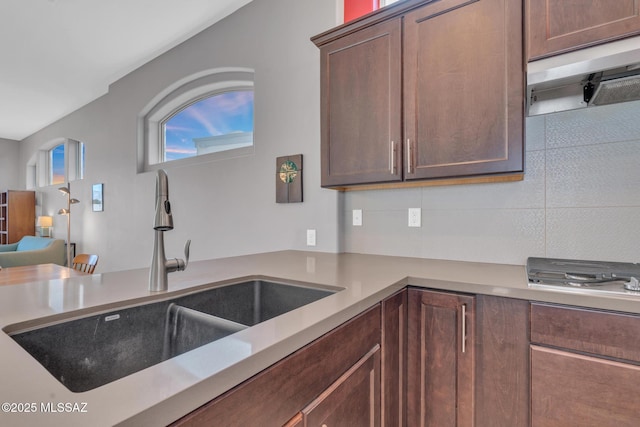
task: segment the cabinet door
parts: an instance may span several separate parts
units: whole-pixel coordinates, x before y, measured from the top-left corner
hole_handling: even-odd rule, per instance
[[[405,423],[405,393],[406,347],[407,301],[407,290],[405,289],[382,301],[382,404],[383,426],[404,427]]]
[[[306,408],[302,410],[304,427],[331,427],[335,426],[364,427],[380,426],[380,346],[378,344],[370,351]]]
[[[539,59],[543,57],[640,33],[640,3],[636,0],[527,0],[527,26],[528,30],[527,39],[529,60]]]
[[[639,366],[565,352],[558,350],[532,346],[531,351],[531,427],[626,427],[638,426],[640,411],[636,398],[640,382],[640,370]]]
[[[407,426],[457,427],[473,426],[474,418],[474,327],[475,299],[471,296],[410,289],[408,303],[408,339],[407,396]]]
[[[404,19],[405,39],[404,47],[405,179],[456,177],[523,171],[524,102],[522,42],[522,5],[520,1],[506,0],[442,0],[430,3],[407,14]]]
[[[321,186],[334,186],[363,183],[398,181],[403,178],[400,169],[401,129],[401,20],[397,18],[362,30],[321,47]]]
[[[476,427],[504,427],[529,426],[529,412],[530,393],[529,372],[530,368],[529,357],[529,301],[483,295],[477,295],[476,300],[476,357],[475,382],[476,386],[475,419]]]

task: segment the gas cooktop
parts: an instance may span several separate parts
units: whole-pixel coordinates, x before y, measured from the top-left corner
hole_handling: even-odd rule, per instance
[[[553,287],[567,289],[586,289],[602,292],[625,294],[640,295],[640,264],[615,262],[578,260],[530,257],[527,261],[527,272],[530,287]]]

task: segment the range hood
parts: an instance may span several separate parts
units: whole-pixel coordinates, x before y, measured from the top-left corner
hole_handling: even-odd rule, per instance
[[[531,116],[556,112],[629,101],[640,100],[640,36],[637,36],[560,55],[528,63],[527,68],[527,114]]]

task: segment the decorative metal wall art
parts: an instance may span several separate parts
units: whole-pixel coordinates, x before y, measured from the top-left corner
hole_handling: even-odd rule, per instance
[[[302,176],[303,172],[302,161],[302,154],[296,155],[278,157],[276,161],[276,203],[286,203],[303,202],[303,197]]]

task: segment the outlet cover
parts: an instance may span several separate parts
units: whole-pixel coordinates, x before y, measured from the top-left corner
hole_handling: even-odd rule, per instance
[[[421,227],[421,208],[409,208],[408,211],[408,226],[411,227]]]
[[[360,209],[355,209],[351,212],[353,213],[352,225],[355,226],[362,226],[362,210]]]
[[[314,229],[308,229],[307,232],[307,246],[316,246],[316,230]]]

